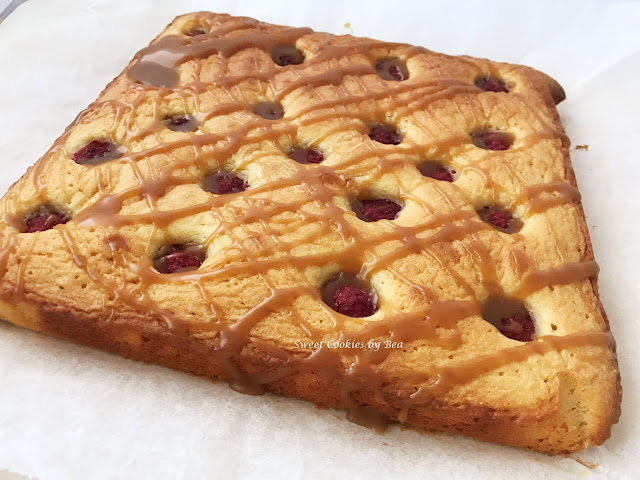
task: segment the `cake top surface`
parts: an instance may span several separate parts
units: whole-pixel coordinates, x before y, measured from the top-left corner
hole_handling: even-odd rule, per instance
[[[499,408],[536,405],[553,395],[552,382],[529,383],[531,375],[549,376],[596,360],[568,352],[580,348],[609,351],[613,342],[591,281],[597,272],[568,155],[568,143],[553,105],[565,95],[555,81],[533,69],[466,57],[450,57],[417,47],[266,24],[246,18],[200,12],[179,17],[116,78],[43,157],[0,201],[0,270],[4,295],[20,295],[109,318],[127,317],[158,323],[195,343],[216,342],[216,354],[228,362],[235,388],[253,392],[272,379],[309,368],[341,377],[347,391],[366,383],[382,395],[394,388],[410,408],[439,394],[463,405],[478,399]],[[270,352],[273,369],[250,374],[233,368],[233,357],[255,344]],[[354,410],[354,418],[368,413]]]

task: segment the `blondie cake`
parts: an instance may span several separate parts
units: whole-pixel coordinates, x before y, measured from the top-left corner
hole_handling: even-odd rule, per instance
[[[597,291],[598,273],[569,156],[569,144],[554,106],[565,97],[558,82],[531,68],[463,56],[447,56],[420,47],[267,24],[248,18],[202,12],[179,16],[124,69],[0,201],[0,317],[16,325],[145,361],[227,381],[235,390],[253,394],[272,392],[347,411],[349,420],[381,430],[389,421],[553,453],[569,452],[605,442],[619,416],[621,392],[614,344]]]

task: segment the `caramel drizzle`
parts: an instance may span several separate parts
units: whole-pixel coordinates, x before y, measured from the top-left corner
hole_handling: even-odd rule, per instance
[[[326,166],[310,167],[292,163],[292,176],[236,194],[246,207],[230,207],[225,196],[212,197],[204,203],[169,211],[156,210],[156,201],[172,186],[194,182],[198,179],[175,174],[195,164],[202,175],[210,169],[207,158],[227,158],[249,143],[275,142],[284,135],[296,142],[296,127],[338,118],[371,119],[348,113],[347,106],[388,100],[396,120],[405,117],[437,100],[478,91],[457,79],[411,80],[390,85],[379,79],[376,92],[364,87],[363,77],[374,75],[375,49],[402,48],[401,58],[407,62],[429,52],[422,48],[376,42],[334,45],[327,39],[319,54],[292,68],[300,77],[272,90],[274,100],[280,102],[322,86],[341,86],[347,76],[362,84],[362,93],[320,101],[275,123],[256,118],[225,134],[200,134],[122,157],[138,175],[138,185],[116,194],[108,193],[109,169],[95,167],[101,197],[74,217],[78,228],[94,226],[106,229],[116,267],[140,279],[137,289],[108,279],[83,255],[69,227],[58,227],[75,265],[118,300],[133,308],[150,312],[176,334],[183,335],[197,352],[213,352],[227,371],[228,380],[234,389],[248,393],[261,393],[265,385],[297,372],[323,372],[339,379],[349,420],[382,428],[385,420],[360,406],[352,395],[362,389],[372,389],[376,401],[385,402],[383,384],[389,380],[378,368],[392,353],[391,349],[347,348],[330,349],[325,345],[304,356],[250,335],[253,328],[273,311],[289,311],[291,320],[309,339],[320,340],[329,337],[346,342],[386,339],[399,342],[427,341],[454,349],[463,344],[457,322],[480,314],[477,300],[442,301],[430,287],[414,283],[394,267],[395,262],[411,254],[425,254],[436,260],[473,299],[474,291],[453,268],[439,258],[433,247],[440,243],[460,243],[477,262],[482,283],[489,290],[500,289],[489,252],[477,235],[491,228],[477,218],[476,212],[455,204],[441,187],[435,187],[451,208],[450,213],[434,213],[424,204],[425,222],[407,228],[381,221],[378,233],[366,239],[346,221],[344,211],[335,201],[337,191],[353,192],[345,176]],[[199,37],[166,36],[139,52],[126,74],[138,96],[127,104],[115,99],[95,106],[116,108],[116,124],[127,124],[126,141],[135,141],[160,132],[158,123],[140,131],[129,128],[137,108],[150,96],[159,98],[178,93],[185,103],[192,98],[200,122],[233,112],[252,111],[249,102],[232,100],[233,88],[248,78],[228,75],[227,58],[249,47],[268,51],[276,45],[291,44],[313,31],[306,29],[288,29],[275,33],[259,31],[263,26],[251,19],[238,19]],[[126,225],[151,224],[163,227],[180,218],[222,207],[234,208],[235,220],[223,222],[212,238],[223,229],[228,233],[251,222],[259,222],[265,233],[232,237],[224,265],[204,265],[201,270],[168,276],[159,275],[148,262],[132,259],[117,229]],[[426,301],[408,313],[394,312],[382,305],[384,319],[373,321],[346,319],[323,304],[319,289],[305,284],[285,289],[273,287],[266,272],[277,267],[292,267],[292,280],[300,281],[306,267],[332,264],[369,280],[377,271],[391,271],[394,277],[417,292]],[[417,391],[401,400],[404,406],[397,418],[405,422],[409,409],[505,365],[537,355],[589,345],[607,347],[613,342],[607,331],[561,336],[546,336],[529,343],[454,366],[436,367],[429,375],[414,378]],[[235,320],[225,319],[206,291],[205,284],[234,276],[259,274],[271,292],[263,301]],[[266,221],[283,212],[295,213],[303,224],[316,223],[321,228],[302,240],[308,243],[336,231],[345,243],[342,251],[298,257],[291,255],[292,245],[277,240],[277,234]],[[147,293],[150,284],[182,282],[195,285],[212,313],[207,322],[187,324],[156,304]],[[523,253],[516,252],[513,260],[523,280],[516,294],[522,297],[552,285],[569,284],[598,275],[596,262],[568,263],[550,270],[533,271]],[[230,101],[203,112],[197,105],[198,94],[207,91],[208,85],[199,80],[199,63],[190,83],[178,85],[180,64],[215,54],[220,58],[220,71],[214,85],[229,92]],[[527,216],[580,199],[577,189],[560,180],[545,184],[524,186],[512,205],[525,205]],[[398,166],[408,162],[387,158],[383,147],[350,156],[339,168],[353,175],[368,175],[359,188],[360,192]],[[388,152],[440,157],[470,141],[467,135],[454,134],[423,146],[406,142]],[[249,374],[239,369],[234,358],[253,343],[280,361],[273,371]],[[164,165],[153,180],[145,180],[136,164],[155,155],[167,154],[180,147],[194,147],[194,158]],[[333,326],[328,332],[311,326],[295,310],[292,302],[307,295],[322,305]],[[523,140],[522,148],[528,148],[538,141],[559,139],[565,144],[566,136],[524,103],[519,106],[538,120],[537,131]],[[6,275],[9,258],[17,252],[16,236],[5,232],[11,224],[6,213],[1,224],[0,275]],[[39,198],[46,198],[46,161],[63,147],[65,134],[31,173]],[[278,203],[259,197],[266,192],[302,187],[309,198],[304,202]],[[323,72],[307,74],[315,65],[330,63],[354,52],[369,59],[370,65],[337,66]],[[135,215],[119,214],[125,201],[140,197],[146,199],[151,212]],[[504,189],[490,179],[483,167],[461,155],[468,168],[482,175],[494,194]],[[262,246],[258,253],[249,252],[243,242],[259,242],[264,234],[276,240],[273,247]],[[372,253],[376,244],[397,241],[401,246],[383,256]],[[251,76],[266,83],[278,78],[276,68]],[[488,69],[481,60],[463,59],[479,74]],[[229,33],[253,29],[260,32],[229,38],[219,38]],[[323,207],[323,214],[314,214],[300,208],[307,204]],[[215,342],[206,344],[199,338],[202,333],[215,333]],[[315,146],[336,131],[329,131],[312,141]],[[366,168],[369,159],[376,159],[375,172]],[[23,283],[20,271],[15,283],[17,292]],[[483,161],[491,161],[495,154],[488,151]],[[84,122],[82,113],[73,125]]]
[[[513,347],[499,352],[466,362],[464,369],[456,367],[447,367],[441,368],[436,377],[435,383],[428,389],[420,389],[410,397],[418,403],[425,400],[425,397],[446,393],[459,385],[467,383],[489,372],[515,362],[521,362],[534,355],[543,355],[554,351],[558,352],[564,350],[588,346],[613,347],[613,338],[609,335],[604,335],[600,332],[586,332],[560,336],[547,335],[521,346]]]
[[[515,204],[527,204],[527,214],[541,213],[553,207],[567,203],[572,203],[579,202],[581,198],[580,192],[573,186],[564,182],[557,181],[549,183],[526,186],[520,198],[516,199]]]

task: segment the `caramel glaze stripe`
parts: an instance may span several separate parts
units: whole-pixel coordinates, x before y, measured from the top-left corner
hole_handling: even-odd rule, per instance
[[[521,284],[515,294],[518,298],[525,298],[532,293],[545,288],[556,285],[565,285],[574,283],[579,279],[597,278],[599,271],[598,263],[592,260],[591,261],[575,262],[565,263],[558,267],[545,270],[527,272]]]
[[[419,402],[424,401],[426,396],[442,394],[447,392],[459,385],[467,383],[491,371],[515,362],[521,362],[534,355],[544,355],[550,352],[566,350],[589,346],[602,347],[613,347],[613,339],[611,335],[605,332],[582,332],[561,336],[547,335],[523,345],[504,350],[469,361],[460,366],[452,367],[443,367],[437,374],[435,384],[427,389],[420,389],[410,397]]]
[[[155,180],[146,182],[140,179],[140,185],[126,190],[118,194],[110,195],[105,195],[93,205],[83,210],[75,217],[80,226],[96,223],[103,223],[121,225],[139,222],[149,223],[156,222],[167,224],[177,218],[201,212],[213,207],[220,207],[224,202],[224,197],[214,197],[206,203],[174,211],[154,212],[151,218],[148,213],[132,216],[116,215],[125,199],[147,192],[154,192],[157,197],[161,196],[169,186],[192,183],[192,179],[188,177],[177,177],[170,175],[170,170],[166,169],[160,172],[160,176]],[[578,190],[565,182],[552,182],[554,183],[528,186],[523,193],[513,204],[516,205],[528,202],[530,206],[528,212],[533,213],[539,213],[547,209],[562,203],[578,201],[580,199]],[[127,161],[135,161],[149,155],[163,154],[167,151],[166,146],[160,146],[146,151],[131,154]],[[227,146],[221,150],[220,156],[237,150],[240,146],[239,142],[228,141]],[[298,170],[299,175],[293,177],[290,183],[279,185],[275,188],[295,185],[307,173],[303,170]],[[224,137],[212,134],[195,137],[207,144],[207,140],[200,137],[210,137],[210,142],[218,141]],[[171,169],[187,168],[191,162],[175,162]],[[389,171],[389,168],[379,168],[375,178],[378,178]],[[172,144],[179,146],[190,146],[190,140],[183,140]],[[549,198],[543,199],[538,197],[543,193],[558,193]],[[271,190],[268,188],[258,188],[251,191],[255,193]],[[263,135],[255,140],[269,138],[269,135]],[[375,156],[374,152],[366,156]],[[119,218],[114,222],[114,216]],[[327,171],[328,175],[334,171]],[[162,221],[162,217],[167,219]]]
[[[228,113],[232,111],[242,110],[246,110],[250,108],[249,104],[245,102],[234,102],[230,104],[224,104],[218,107],[216,107],[210,112],[206,114],[204,118],[206,119],[213,115]],[[137,158],[146,158],[155,152],[147,150],[133,155],[131,159],[134,160]],[[199,142],[200,145],[205,144],[209,144],[211,143],[206,141],[211,138],[206,135],[202,135]],[[461,142],[468,141],[468,137],[460,136],[456,138]],[[318,77],[322,81],[318,83],[323,83],[327,80],[320,74]],[[165,146],[170,149],[179,145],[173,144],[168,144]],[[137,133],[134,138],[144,135],[144,131]],[[345,72],[336,75],[341,78]],[[329,117],[332,118],[337,115],[333,114]],[[359,159],[353,159],[354,162]],[[216,141],[213,139],[209,141]],[[296,115],[300,115],[300,112]],[[452,145],[448,145],[450,148]],[[160,151],[164,151],[162,148]]]
[[[335,263],[345,271],[358,272],[366,280],[380,270],[391,271],[406,284],[412,283],[391,268],[394,262],[410,254],[429,254],[459,282],[460,278],[429,247],[437,243],[459,241],[479,265],[483,286],[497,289],[496,274],[486,247],[475,234],[489,227],[476,220],[475,212],[455,207],[442,189],[438,190],[451,206],[451,213],[434,215],[420,226],[402,227],[381,221],[380,233],[367,241],[345,220],[345,212],[334,203],[332,185],[345,186],[345,177],[326,167],[308,168],[299,165],[292,176],[237,195],[251,206],[220,226],[229,232],[247,222],[258,221],[267,229],[267,218],[281,212],[296,212],[303,222],[320,223],[321,229],[305,239],[310,242],[336,229],[345,242],[345,249],[337,253],[304,257],[269,258],[273,253],[288,252],[292,246],[281,242],[252,256],[242,244],[249,238],[232,235],[231,250],[238,250],[220,266],[205,263],[199,271],[163,277],[150,269],[150,263],[127,259],[126,240],[115,231],[120,226],[143,223],[166,225],[173,220],[223,206],[222,197],[172,212],[157,212],[154,202],[170,187],[194,180],[172,174],[193,164],[192,160],[165,165],[154,180],[145,180],[134,163],[187,145],[196,148],[196,163],[202,173],[209,167],[205,156],[228,157],[248,142],[274,141],[282,135],[296,136],[295,125],[302,126],[350,115],[336,107],[391,98],[395,122],[435,101],[478,90],[456,79],[420,81],[413,80],[393,85],[379,80],[380,91],[323,101],[274,123],[256,119],[226,135],[204,134],[127,155],[121,160],[130,164],[138,178],[138,185],[118,194],[107,194],[109,168],[97,168],[100,200],[78,213],[74,221],[80,226],[96,225],[106,229],[117,269],[136,275],[141,281],[133,291],[108,279],[89,264],[66,225],[58,228],[76,266],[114,295],[114,302],[122,301],[135,309],[145,309],[164,322],[173,333],[185,336],[195,350],[214,353],[229,375],[232,388],[250,393],[260,393],[266,384],[300,371],[320,371],[339,378],[348,419],[383,429],[386,421],[356,403],[351,394],[372,385],[376,400],[385,401],[382,386],[388,379],[375,368],[392,352],[384,350],[319,348],[304,356],[251,336],[252,327],[275,310],[293,311],[291,299],[310,296],[320,303],[334,325],[329,331],[316,330],[296,313],[291,319],[309,338],[321,339],[327,336],[354,341],[382,338],[405,342],[429,340],[452,349],[463,344],[457,325],[460,320],[479,315],[480,305],[476,300],[442,301],[423,285],[412,285],[427,302],[410,313],[391,312],[383,303],[384,320],[373,321],[347,319],[323,304],[318,288],[307,284],[285,289],[274,289],[264,272],[287,265],[300,274],[307,266]],[[251,106],[245,101],[232,100],[203,113],[198,107],[198,94],[207,91],[207,84],[200,81],[199,63],[192,81],[177,91],[179,64],[218,53],[222,65],[215,84],[228,92],[248,77],[228,75],[226,58],[248,47],[267,51],[277,45],[293,43],[312,30],[292,29],[227,38],[216,38],[230,32],[263,27],[253,20],[241,19],[198,37],[165,36],[137,54],[126,76],[136,83],[129,88],[140,93],[129,105],[114,101],[93,105],[116,108],[113,130],[123,122],[128,126],[125,138],[129,143],[160,132],[158,123],[134,132],[130,127],[137,109],[153,93],[159,100],[170,94],[178,94],[186,105],[191,98],[201,121],[235,112],[248,112]],[[554,351],[585,346],[611,346],[611,338],[605,331],[563,336],[549,336],[456,366],[435,368],[429,378],[414,379],[419,390],[405,400],[399,419],[406,420],[408,409],[506,364]],[[220,317],[218,308],[206,292],[203,282],[255,271],[269,286],[271,294],[235,321]],[[212,321],[188,325],[157,305],[147,294],[149,285],[159,282],[185,282],[195,285],[212,312]],[[525,256],[513,254],[516,267],[525,274],[518,294],[524,296],[554,284],[569,284],[598,274],[595,262],[568,264],[545,271],[532,271]],[[323,45],[318,54],[290,69],[299,73],[314,65],[356,53],[375,61],[377,49],[403,49],[398,56],[406,61],[429,51],[422,48],[373,41],[354,45]],[[279,102],[293,94],[326,85],[340,85],[348,75],[360,79],[376,72],[371,65],[353,65],[298,78],[281,87],[272,86],[274,99]],[[525,205],[531,214],[580,199],[576,190],[560,180],[549,184],[526,186],[513,205]],[[274,370],[250,375],[240,371],[232,357],[253,342],[282,362]],[[469,141],[469,137],[453,133],[448,139],[426,146],[406,144],[394,150],[405,154],[444,153]],[[309,199],[288,204],[252,199],[252,195],[298,185],[305,187]],[[42,198],[46,188],[45,164],[52,153],[60,150],[73,126],[86,120],[85,111],[30,173]],[[538,115],[539,129],[522,140],[524,149],[537,141],[560,138],[566,144],[566,136]],[[3,213],[0,273],[6,274],[8,258],[17,251],[16,237],[5,233],[11,219]],[[125,199],[143,195],[152,212],[139,215],[118,215]],[[381,241],[400,240],[404,246],[384,256],[371,255],[363,262],[362,254]],[[378,158],[376,171],[357,188],[363,189],[399,164]],[[343,171],[368,158],[384,157],[384,146],[353,157],[339,166]],[[299,208],[308,201],[324,207],[325,215],[307,213]],[[276,68],[255,74],[253,78],[267,83],[276,78]],[[216,333],[214,347],[201,344],[200,333]],[[479,72],[486,72],[488,64],[472,59],[463,59]],[[490,181],[485,170],[470,163],[464,168],[473,169]],[[434,227],[438,231],[422,239],[416,235]],[[158,78],[161,89],[144,83]],[[19,269],[16,288],[25,282]],[[339,359],[351,358],[346,368]],[[331,131],[313,141],[319,144]],[[204,156],[203,147],[214,148]],[[443,338],[441,330],[452,333]],[[495,155],[487,151],[486,160]]]

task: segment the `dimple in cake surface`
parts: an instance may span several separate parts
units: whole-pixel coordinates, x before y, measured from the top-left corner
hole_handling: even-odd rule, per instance
[[[0,316],[12,323],[135,358],[226,380],[234,389],[249,393],[273,392],[347,410],[348,419],[381,429],[390,420],[553,453],[573,451],[604,442],[619,415],[620,389],[614,344],[597,292],[596,266],[568,153],[569,144],[554,106],[565,94],[555,80],[531,68],[466,57],[445,56],[420,47],[267,24],[248,18],[201,12],[178,17],[118,76],[0,201]]]

